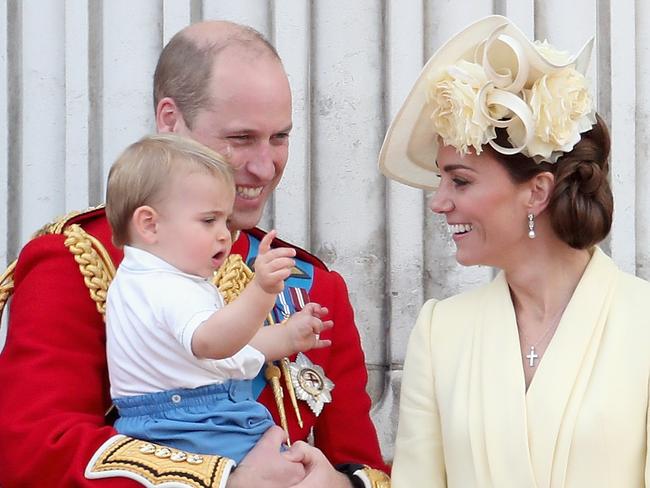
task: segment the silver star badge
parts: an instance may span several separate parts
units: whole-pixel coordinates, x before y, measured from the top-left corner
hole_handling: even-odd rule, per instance
[[[324,371],[322,367],[314,364],[307,356],[302,353],[298,353],[295,362],[290,363],[290,369],[291,379],[298,399],[305,401],[316,416],[320,415],[325,403],[330,403],[332,400],[331,391],[335,386],[333,382],[325,376]]]

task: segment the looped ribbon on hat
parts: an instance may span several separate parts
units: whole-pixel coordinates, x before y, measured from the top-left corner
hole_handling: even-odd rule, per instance
[[[530,66],[521,44],[516,39],[502,33],[508,24],[504,24],[493,31],[487,39],[477,46],[474,55],[476,63],[481,65],[489,81],[480,88],[476,102],[476,108],[491,122],[494,127],[506,128],[512,124],[514,118],[502,119],[494,119],[489,112],[488,107],[492,105],[499,105],[504,107],[521,120],[525,131],[525,136],[520,146],[514,147],[504,147],[491,140],[487,142],[500,154],[511,155],[521,152],[531,141],[535,134],[536,126],[532,112],[529,106],[522,98],[520,94],[528,78]],[[506,44],[513,52],[516,58],[518,67],[517,72],[513,75],[508,69],[501,73],[491,65],[488,55],[493,44],[498,40]],[[455,66],[450,69],[454,76],[460,79],[469,78],[461,69]],[[482,57],[480,52],[482,48]]]

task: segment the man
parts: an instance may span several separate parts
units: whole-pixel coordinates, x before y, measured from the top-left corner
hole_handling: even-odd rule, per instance
[[[103,300],[115,266],[122,258],[121,251],[113,247],[103,209],[97,209],[48,227],[24,248],[15,269],[8,338],[0,359],[0,449],[3,453],[0,486],[138,486],[135,482],[182,481],[190,486],[298,486],[380,486],[380,472],[359,465],[387,470],[380,455],[375,429],[369,418],[370,399],[365,392],[366,375],[363,355],[343,279],[305,251],[297,250],[297,265],[269,322],[279,322],[310,299],[327,307],[335,326],[322,337],[332,340],[332,346],[297,358],[273,383],[275,390],[258,377],[259,400],[271,410],[277,423],[285,425],[291,441],[305,440],[312,432],[318,451],[301,442],[284,454],[279,448],[285,436],[277,427],[269,431],[229,477],[230,462],[224,458],[193,455],[118,437],[104,414],[110,405],[104,347]],[[291,120],[291,96],[287,77],[275,50],[254,30],[227,22],[205,22],[190,26],[175,36],[161,54],[153,83],[157,131],[184,134],[228,156],[235,170],[236,198],[231,227],[240,232],[232,251],[252,268],[262,232],[253,228],[259,221],[265,204],[281,178],[286,164]],[[281,369],[270,365],[266,370],[267,377],[276,379]],[[308,399],[293,405],[292,395]],[[285,382],[290,371],[294,383]],[[247,272],[233,265],[244,277]],[[332,466],[347,463],[337,471]]]

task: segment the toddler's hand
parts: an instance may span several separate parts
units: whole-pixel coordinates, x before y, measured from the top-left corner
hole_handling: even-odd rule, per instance
[[[294,314],[290,317],[284,325],[288,330],[290,345],[294,353],[307,351],[311,349],[316,349],[330,346],[332,341],[328,340],[320,339],[320,333],[333,327],[333,322],[330,320],[322,321],[321,318],[328,314],[327,307],[323,307],[316,303],[308,303],[301,311]]]
[[[271,248],[271,243],[278,233],[274,229],[264,236],[259,245],[259,253],[255,260],[254,266],[255,270],[254,280],[266,293],[273,294],[279,294],[284,288],[284,280],[290,276],[291,270],[295,265],[293,258],[296,253],[294,249],[290,248]]]

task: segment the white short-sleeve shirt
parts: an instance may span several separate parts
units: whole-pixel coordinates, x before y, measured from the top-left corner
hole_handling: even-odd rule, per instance
[[[179,388],[194,388],[209,384],[220,383],[229,379],[252,379],[260,371],[265,359],[262,353],[248,345],[231,357],[219,360],[199,359],[192,353],[191,342],[193,333],[210,315],[224,306],[223,298],[214,285],[206,279],[181,272],[165,261],[146,251],[125,245],[124,257],[108,290],[106,313],[107,337],[107,355],[112,397],[131,396]]]

